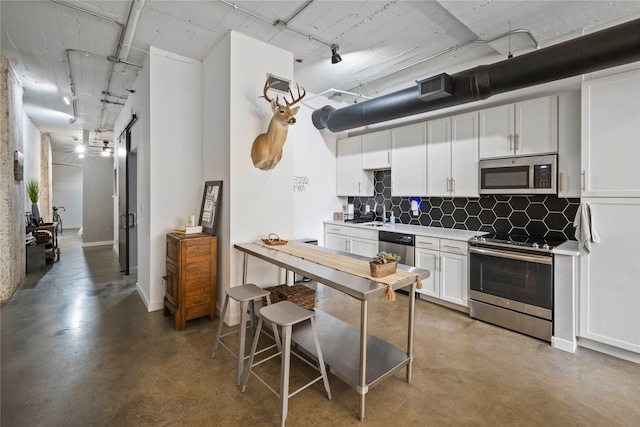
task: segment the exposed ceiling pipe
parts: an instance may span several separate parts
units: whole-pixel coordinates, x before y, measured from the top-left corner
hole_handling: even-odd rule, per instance
[[[312,113],[312,120],[315,127],[319,129],[327,128],[333,132],[337,132],[404,117],[484,99],[494,95],[629,63],[640,60],[640,18],[613,27],[490,65],[479,66],[452,75],[453,95],[426,102],[419,99],[419,86],[415,86],[374,99],[338,109],[328,106],[317,109]]]
[[[375,79],[368,83],[359,84],[357,87],[365,86],[374,81],[378,81],[416,66],[445,54],[458,50],[471,44],[480,43],[488,44],[513,34],[526,34],[534,44],[536,49],[540,47],[538,42],[535,37],[531,34],[529,30],[523,29],[514,29],[489,39],[476,39],[461,43],[435,53],[431,55],[384,75],[376,77]]]

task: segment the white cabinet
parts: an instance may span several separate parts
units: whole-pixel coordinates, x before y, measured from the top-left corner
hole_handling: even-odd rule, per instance
[[[427,124],[428,156],[428,178],[428,196],[437,196],[478,197],[478,128],[477,121],[478,113],[474,112],[430,121]]]
[[[428,237],[416,236],[416,254],[415,259],[416,267],[427,269],[431,271],[431,277],[422,281],[422,289],[416,290],[421,294],[460,306],[468,307],[468,245],[466,241],[461,241]]]
[[[328,248],[345,252],[349,252],[349,227],[336,225],[325,224],[324,246]]]
[[[325,224],[325,247],[346,252],[368,257],[374,257],[378,252],[378,231],[373,229],[365,229],[343,225],[329,224]]]
[[[479,111],[479,158],[486,158],[542,154],[547,153],[556,153],[558,148],[558,97],[554,95],[525,101],[514,104],[508,104]]]
[[[640,69],[627,72],[583,82],[582,87],[582,144],[581,148],[582,158],[582,197],[640,197],[640,123]]]
[[[374,229],[365,229],[354,227],[350,228],[350,253],[372,258],[378,253],[378,231]]]
[[[336,166],[337,176],[337,196],[373,196],[374,191],[373,180],[373,172],[362,170],[362,151],[361,146],[362,140],[362,136],[356,136],[343,139],[337,141],[337,162]]]
[[[391,191],[392,196],[403,196],[407,197],[416,196],[427,196],[427,150],[426,127],[426,123],[419,123],[391,129],[391,182],[392,186]]]
[[[389,169],[391,166],[390,140],[391,130],[386,130],[363,135],[362,136],[362,169],[367,170],[380,170]]]
[[[591,198],[584,200],[591,205],[592,218],[600,237],[600,242],[592,244],[590,253],[582,257],[580,263],[580,292],[579,329],[581,337],[640,354],[640,198]]]
[[[581,100],[580,90],[573,92],[558,94],[558,197],[569,198],[579,198],[581,194],[581,187],[580,142],[581,144],[580,131],[581,127],[580,122]]]

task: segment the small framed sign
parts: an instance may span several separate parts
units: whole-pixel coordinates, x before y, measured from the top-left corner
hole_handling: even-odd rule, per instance
[[[222,193],[222,181],[206,181],[204,188],[200,214],[198,225],[202,226],[204,232],[212,235],[216,235],[216,230],[220,201]]]
[[[333,215],[333,220],[336,221],[343,221],[344,219],[344,213],[342,212],[334,212]]]

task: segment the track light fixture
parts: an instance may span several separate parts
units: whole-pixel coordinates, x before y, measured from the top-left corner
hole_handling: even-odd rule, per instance
[[[331,48],[332,55],[331,58],[331,62],[332,64],[336,64],[342,61],[342,59],[340,55],[337,52],[339,48],[340,47],[336,44],[332,44],[330,48]]]
[[[73,117],[68,120],[70,124],[74,124],[78,119],[77,117]]]

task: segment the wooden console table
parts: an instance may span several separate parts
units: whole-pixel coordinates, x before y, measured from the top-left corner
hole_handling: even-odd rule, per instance
[[[60,250],[58,246],[57,231],[58,222],[54,222],[50,223],[45,223],[37,227],[26,227],[26,232],[29,233],[35,231],[47,231],[51,233],[52,237],[49,243],[45,243],[45,253],[47,258],[56,258],[56,256],[59,261],[60,255]]]
[[[213,321],[216,314],[217,256],[217,237],[202,233],[186,235],[180,235],[169,232],[166,236],[166,274],[164,278],[166,282],[164,301],[164,315],[174,314],[175,318],[175,330],[179,331],[185,328],[186,320],[207,316]]]
[[[356,261],[369,261],[366,258],[320,247],[316,248],[329,258],[327,262],[310,261],[258,243],[234,244],[236,249],[244,253],[243,285],[247,282],[246,278],[248,257],[252,256],[280,267],[292,272],[297,273],[344,293],[360,301],[361,311],[359,329],[315,308],[315,319],[324,360],[333,374],[355,388],[359,394],[358,417],[363,421],[365,414],[365,396],[369,389],[406,366],[406,381],[411,382],[416,280],[429,277],[430,271],[398,264],[398,269],[412,273],[407,277],[396,281],[390,285],[394,290],[410,286],[411,290],[408,297],[409,311],[407,326],[407,349],[402,349],[368,333],[368,301],[374,298],[384,298],[389,286],[334,268],[330,258],[332,254],[343,259],[346,255]],[[294,329],[292,340],[310,354],[315,355],[315,347],[309,325],[305,325]],[[303,245],[300,243],[290,242],[286,245]]]

